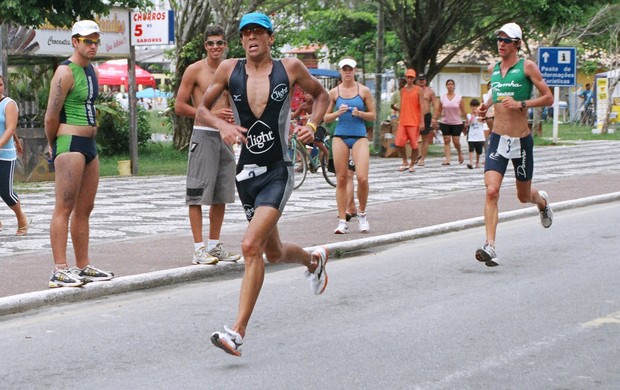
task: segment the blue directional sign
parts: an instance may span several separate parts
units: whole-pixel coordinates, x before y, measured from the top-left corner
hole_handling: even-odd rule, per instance
[[[540,47],[538,51],[538,64],[543,78],[549,87],[565,87],[576,86],[577,75],[576,56],[576,48],[572,47]]]

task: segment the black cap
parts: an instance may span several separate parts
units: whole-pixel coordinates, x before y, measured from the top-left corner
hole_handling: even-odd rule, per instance
[[[419,73],[421,74],[418,74],[417,78],[421,80],[425,80],[426,79],[426,75],[423,73]]]

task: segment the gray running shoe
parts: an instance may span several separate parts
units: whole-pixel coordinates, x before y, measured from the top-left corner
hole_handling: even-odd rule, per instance
[[[497,256],[493,247],[488,244],[484,244],[481,248],[477,249],[475,255],[476,259],[481,262],[484,262],[486,266],[490,267],[494,267],[499,265]]]
[[[206,250],[206,246],[203,246],[194,252],[192,264],[199,265],[214,265],[218,263],[218,258],[209,254]]]
[[[67,269],[53,271],[49,281],[49,288],[70,287],[78,287],[84,285],[85,279],[75,274],[68,269]]]
[[[240,334],[232,330],[226,326],[224,326],[224,332],[214,332],[211,337],[211,341],[216,347],[220,348],[229,354],[236,356],[241,356],[240,349],[243,343],[242,336],[241,338]]]
[[[230,262],[235,262],[241,258],[240,255],[226,250],[222,247],[222,243],[218,243],[215,248],[207,252],[211,256],[216,257],[219,261]]]
[[[552,225],[553,219],[553,212],[549,204],[549,199],[548,194],[544,191],[539,191],[539,195],[545,200],[546,204],[546,205],[545,209],[539,211],[541,223],[544,228],[548,228]]]
[[[84,279],[88,282],[95,281],[105,281],[110,280],[114,278],[114,273],[98,269],[89,264],[84,269],[80,269],[76,267],[71,268],[71,272],[75,275]]]

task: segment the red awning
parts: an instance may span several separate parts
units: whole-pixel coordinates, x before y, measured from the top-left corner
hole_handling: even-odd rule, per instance
[[[128,85],[128,67],[126,58],[119,60],[110,60],[103,63],[97,67],[99,77],[98,80],[99,85],[118,86],[123,85],[127,87]],[[156,86],[154,77],[147,71],[136,65],[135,67],[136,77],[136,85],[144,85],[154,87]]]

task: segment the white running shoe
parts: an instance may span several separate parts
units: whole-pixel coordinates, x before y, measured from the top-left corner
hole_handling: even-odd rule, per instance
[[[366,213],[359,213],[358,216],[359,227],[359,231],[362,233],[368,233],[369,231],[369,224]]]
[[[329,252],[327,248],[323,247],[320,247],[311,254],[318,256],[318,263],[315,270],[312,274],[306,269],[305,274],[306,278],[310,281],[310,285],[312,290],[315,295],[319,295],[323,293],[325,289],[328,282],[328,278],[325,267],[329,256]]]
[[[242,346],[243,342],[242,338],[239,333],[232,330],[226,326],[224,326],[224,332],[214,332],[211,337],[211,341],[216,347],[220,348],[229,354],[236,356],[241,356],[240,349]]]
[[[77,267],[73,267],[69,270],[74,274],[88,282],[103,281],[110,280],[114,278],[114,273],[106,271],[96,268],[89,264],[83,270]]]
[[[241,257],[240,255],[229,251],[225,250],[222,243],[218,243],[214,248],[207,252],[209,256],[216,257],[218,261],[229,262],[234,262],[238,261]]]
[[[486,266],[491,267],[497,266],[499,265],[497,256],[495,251],[493,247],[488,244],[484,244],[481,248],[477,249],[475,255],[476,259],[481,262],[484,262]]]
[[[549,204],[549,199],[548,194],[544,191],[539,191],[539,195],[545,200],[546,204],[545,209],[539,211],[541,223],[544,228],[548,228],[552,225],[553,219],[553,212]]]
[[[212,255],[207,251],[205,246],[203,246],[194,252],[192,264],[199,265],[214,265],[218,263],[218,258]]]
[[[337,234],[344,234],[348,233],[348,225],[346,221],[347,220],[339,220],[339,222],[338,226],[335,230],[334,233]]]

